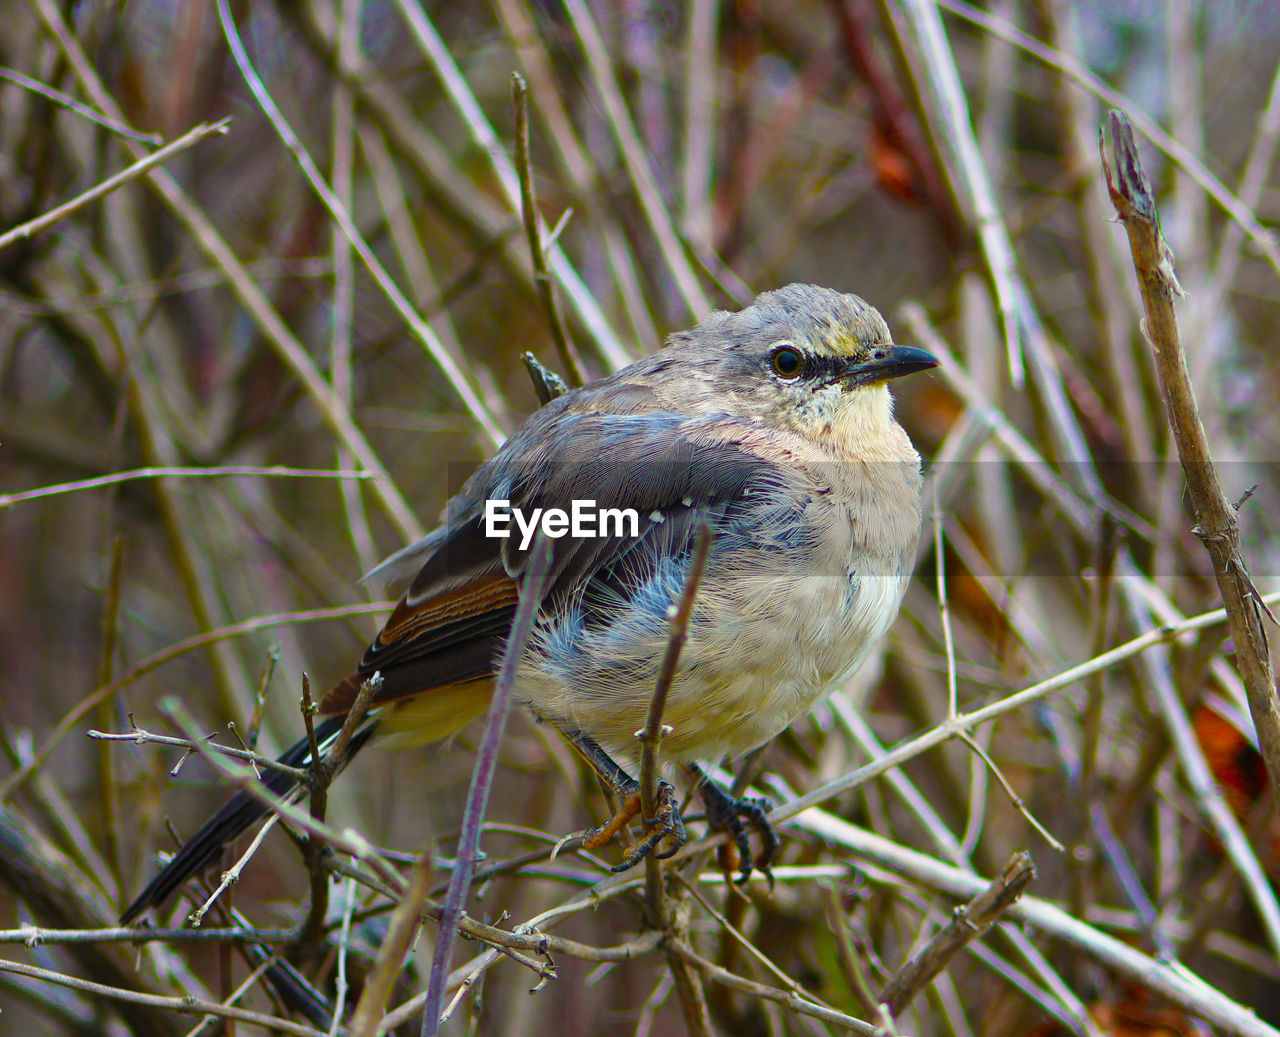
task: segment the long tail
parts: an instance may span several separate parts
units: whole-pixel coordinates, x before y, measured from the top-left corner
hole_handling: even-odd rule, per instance
[[[220,854],[224,847],[270,811],[267,807],[246,792],[240,791],[197,831],[151,881],[121,916],[121,925],[128,925],[150,907],[157,906]],[[299,783],[290,775],[277,769],[266,769],[260,779],[267,790],[281,797],[290,796],[300,789]],[[323,756],[336,740],[344,721],[344,717],[331,717],[316,725],[316,738]],[[279,763],[295,767],[304,767],[311,763],[310,743],[304,738],[279,757]],[[377,719],[370,717],[355,733],[348,745],[342,767],[372,738]]]

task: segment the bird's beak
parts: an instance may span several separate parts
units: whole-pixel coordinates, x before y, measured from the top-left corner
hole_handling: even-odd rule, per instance
[[[897,345],[879,347],[871,359],[851,362],[840,377],[840,381],[845,388],[852,388],[894,379],[914,373],[938,367],[941,363],[934,355],[920,348]]]

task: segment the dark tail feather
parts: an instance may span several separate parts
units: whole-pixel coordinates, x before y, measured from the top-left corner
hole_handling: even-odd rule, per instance
[[[157,906],[220,854],[224,847],[269,812],[268,808],[246,792],[240,791],[194,834],[167,863],[121,916],[121,925],[128,925],[150,907]],[[266,769],[260,779],[267,790],[279,796],[286,796],[298,789],[298,784],[290,774],[274,769]],[[336,738],[344,722],[344,717],[330,717],[316,725],[316,739],[323,753]],[[279,763],[295,767],[307,766],[311,762],[309,742],[304,738],[279,757]],[[349,744],[343,765],[352,758],[373,734],[375,723],[370,719],[356,731]]]

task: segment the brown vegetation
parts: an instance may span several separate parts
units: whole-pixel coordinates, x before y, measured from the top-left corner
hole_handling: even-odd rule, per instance
[[[243,760],[188,750],[192,734],[269,754],[300,737],[303,672],[323,687],[346,673],[388,606],[358,575],[427,527],[465,476],[538,404],[521,353],[568,375],[612,371],[707,312],[795,280],[857,292],[885,312],[898,340],[931,349],[943,367],[900,388],[898,411],[927,461],[931,506],[916,579],[880,660],[761,755],[754,787],[772,799],[783,842],[776,886],[730,890],[705,838],[653,873],[607,874],[619,851],[556,844],[607,816],[603,797],[567,748],[517,709],[498,754],[477,881],[452,959],[443,1034],[939,1034],[1276,1032],[1280,1024],[1280,825],[1263,755],[1280,753],[1261,595],[1277,601],[1280,250],[1266,224],[1280,216],[1272,165],[1280,130],[1277,28],[1258,7],[940,0],[718,3],[347,0],[103,4],[8,4],[0,40],[0,728],[0,1025],[15,1032],[176,1034],[204,1030],[317,1034],[331,1027],[417,1033],[480,725],[440,750],[365,753],[328,792],[322,820],[300,807],[225,862],[238,878],[191,928],[218,875],[144,930],[112,928],[145,877],[247,774]],[[1136,253],[1116,219],[1097,148],[1111,106],[1131,118],[1171,258],[1106,144]],[[541,227],[521,201],[511,73],[528,82],[528,151]],[[321,833],[334,853],[300,852],[280,830]]]

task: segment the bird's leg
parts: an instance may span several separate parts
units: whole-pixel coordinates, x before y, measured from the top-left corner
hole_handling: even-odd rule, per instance
[[[685,769],[694,780],[704,802],[710,827],[726,830],[732,835],[739,854],[740,869],[739,884],[745,884],[754,868],[762,872],[772,887],[771,861],[781,842],[766,815],[772,806],[767,800],[753,797],[735,797],[720,787],[697,764],[686,764]],[[747,832],[748,824],[760,834],[762,847],[758,857],[752,854]]]
[[[589,831],[582,842],[585,849],[597,849],[605,845],[626,825],[641,813],[641,799],[639,782],[628,774],[591,738],[579,731],[561,729],[562,733],[611,790],[619,803],[618,812],[606,823]],[[670,848],[657,855],[659,860],[675,855],[687,840],[687,834],[673,786],[665,781],[658,781],[658,812],[655,818],[641,818],[647,834],[626,856],[622,863],[611,869],[616,872],[630,868],[650,854],[664,841],[670,841]]]

